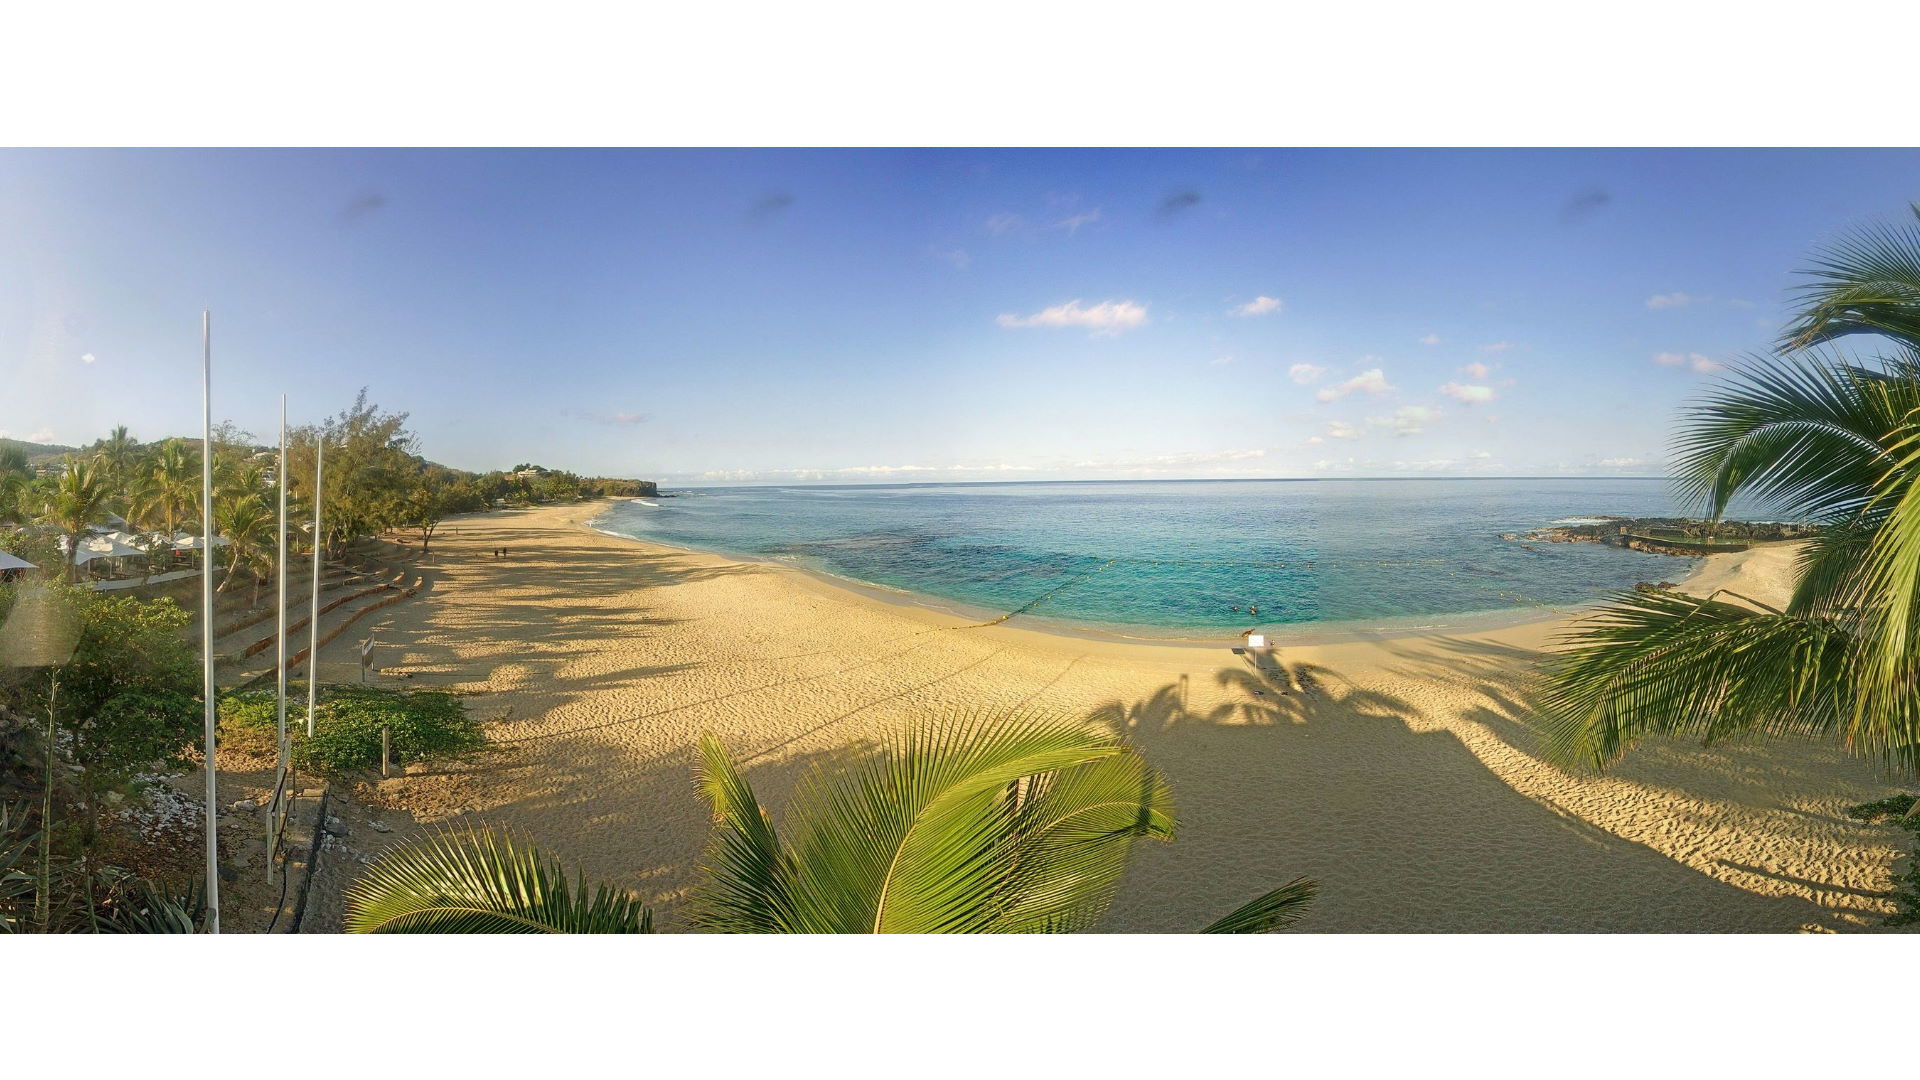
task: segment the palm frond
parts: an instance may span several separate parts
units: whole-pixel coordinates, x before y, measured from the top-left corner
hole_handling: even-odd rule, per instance
[[[1014,792],[1005,908],[994,917],[994,929],[1003,932],[1076,932],[1094,926],[1109,906],[1138,839],[1172,840],[1175,830],[1171,792],[1163,778],[1136,753],[1130,751],[1037,777]]]
[[[1713,519],[1721,516],[1734,496],[1744,494],[1781,515],[1833,523],[1843,522],[1859,514],[1872,500],[1872,491],[1888,469],[1887,437],[1920,402],[1920,355],[1909,351],[1871,367],[1840,356],[1805,353],[1789,359],[1757,357],[1747,359],[1687,411],[1674,445],[1674,489],[1683,503]]]
[[[1913,222],[1871,224],[1848,233],[1815,257],[1813,267],[1802,272],[1812,280],[1800,290],[1801,313],[1782,338],[1786,348],[1800,348],[1852,334],[1880,334],[1920,347],[1920,226]],[[1915,221],[1920,221],[1919,203],[1911,208]]]
[[[998,929],[997,916],[1007,903],[1013,838],[1008,817],[1009,788],[1020,781],[1126,753],[1124,746],[1074,721],[1017,715],[979,715],[915,727],[859,767],[839,774],[816,772],[797,794],[791,816],[795,873],[795,918],[804,932],[965,933]]]
[[[1894,448],[1899,463],[1888,471],[1876,497],[1887,509],[1866,561],[1867,592],[1873,612],[1863,657],[1859,695],[1845,737],[1849,747],[1920,773],[1920,486],[1910,479],[1920,467],[1920,412],[1915,412]]]
[[[1565,642],[1573,647],[1548,661],[1549,686],[1541,698],[1550,756],[1561,763],[1605,768],[1642,737],[1654,734],[1687,735],[1710,743],[1748,733],[1801,734],[1838,731],[1850,709],[1854,635],[1829,620],[1759,611],[1729,602],[1655,591],[1623,593],[1571,629]]]
[[[1318,889],[1317,882],[1306,878],[1299,878],[1255,899],[1202,929],[1202,934],[1245,934],[1270,933],[1286,929],[1305,917]]]
[[[638,901],[603,884],[589,890],[583,875],[570,883],[563,867],[531,846],[518,846],[506,832],[465,830],[408,841],[381,855],[348,890],[345,924],[349,933],[651,933],[651,912]]]
[[[700,868],[704,884],[695,903],[694,924],[708,930],[736,933],[779,933],[793,923],[791,895],[792,868],[768,815],[738,771],[723,745],[709,734],[700,739],[701,763],[696,772],[696,783],[713,814],[716,827]]]

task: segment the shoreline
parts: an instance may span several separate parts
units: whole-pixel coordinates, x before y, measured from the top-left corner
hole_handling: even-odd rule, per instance
[[[666,929],[679,929],[711,825],[692,784],[698,738],[711,733],[732,750],[776,821],[795,787],[815,768],[833,769],[910,725],[941,717],[1024,708],[1113,726],[1135,743],[1175,791],[1179,839],[1142,848],[1102,929],[1114,932],[1184,932],[1297,875],[1319,878],[1323,896],[1303,932],[1868,931],[1881,913],[1897,837],[1844,818],[1842,808],[1887,794],[1871,767],[1823,744],[1700,746],[1651,742],[1604,776],[1567,774],[1541,760],[1529,705],[1537,665],[1559,618],[1482,631],[1278,646],[1261,666],[1230,641],[1173,643],[1101,640],[1015,624],[979,626],[897,598],[870,596],[796,568],[668,548],[587,527],[600,503],[462,515],[435,537],[427,589],[382,614],[373,684],[461,693],[499,750],[474,764],[380,782],[418,820],[507,826],[590,875],[645,897]],[[1791,565],[1790,551],[1758,549],[1713,564],[1688,587],[1764,594]],[[322,650],[321,678],[357,679],[358,651],[345,639]]]
[[[1275,646],[1310,646],[1423,637],[1438,634],[1471,634],[1528,627],[1538,624],[1568,624],[1606,602],[1603,596],[1561,608],[1515,607],[1441,614],[1255,625]],[[626,498],[610,498],[579,505],[592,510],[577,522],[580,528],[624,542],[665,551],[793,572],[815,582],[876,603],[918,609],[951,618],[979,620],[982,625],[1007,617],[1008,613],[928,593],[874,583],[768,556],[709,550],[611,531],[595,524],[607,509]],[[1067,638],[1174,648],[1215,648],[1238,639],[1239,633],[1223,633],[1217,636],[1173,636],[1182,628],[1105,626],[1023,613],[1007,619],[1020,619],[1019,628]],[[1694,562],[1678,583],[1685,592],[1689,583],[1709,573],[1715,559],[1726,560],[1739,553],[1718,553],[1700,556],[1669,556]],[[1420,620],[1422,625],[1395,626],[1393,619]]]

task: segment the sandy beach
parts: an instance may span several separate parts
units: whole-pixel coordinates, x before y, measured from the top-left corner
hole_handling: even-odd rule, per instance
[[[1896,833],[1848,821],[1841,808],[1894,790],[1872,767],[1824,745],[1646,746],[1605,777],[1567,775],[1539,760],[1527,702],[1535,659],[1565,625],[1563,617],[1475,633],[1284,647],[1285,678],[1263,676],[1233,645],[1135,644],[988,625],[841,587],[794,569],[673,550],[592,531],[598,504],[499,512],[451,519],[434,540],[421,594],[380,613],[375,682],[466,692],[504,751],[469,773],[399,780],[419,819],[508,824],[589,873],[634,889],[656,904],[665,929],[675,929],[709,825],[691,782],[694,740],[712,731],[746,762],[752,783],[777,814],[804,770],[846,759],[875,738],[921,717],[1024,706],[1119,723],[1169,779],[1178,801],[1179,839],[1143,849],[1103,929],[1118,932],[1188,931],[1297,874],[1319,878],[1323,894],[1304,930],[1327,932],[1792,931],[1867,929],[1883,914]],[[1791,550],[1766,547],[1710,559],[1688,588],[1732,588],[1766,602],[1785,598]],[[323,678],[355,678],[353,634],[324,651]]]

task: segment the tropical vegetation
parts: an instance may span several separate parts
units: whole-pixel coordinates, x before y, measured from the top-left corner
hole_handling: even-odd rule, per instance
[[[715,819],[691,919],[694,929],[732,933],[1057,933],[1091,929],[1102,919],[1138,842],[1172,839],[1176,828],[1170,792],[1162,777],[1128,744],[1084,723],[1027,714],[983,715],[917,726],[846,770],[815,769],[777,827],[727,750],[712,736],[702,739],[696,782]],[[653,928],[650,910],[622,892],[569,875],[558,861],[502,832],[470,830],[433,835],[385,853],[349,890],[346,924],[356,933],[645,933]],[[1298,878],[1229,913],[1201,932],[1262,933],[1284,929],[1304,916],[1316,890],[1313,881]]]
[[[1725,591],[1700,600],[1657,587],[1619,596],[1579,627],[1552,665],[1545,703],[1550,744],[1563,760],[1605,768],[1646,735],[1680,735],[1714,742],[1749,735],[1821,736],[1907,775],[1920,774],[1920,487],[1920,226],[1919,207],[1913,221],[1868,228],[1844,239],[1816,258],[1793,325],[1776,354],[1742,361],[1684,415],[1675,447],[1676,492],[1700,513],[1717,521],[1738,498],[1776,516],[1805,520],[1819,526],[1798,555],[1796,587],[1783,607]],[[1866,347],[1843,351],[1839,340],[1877,334]]]

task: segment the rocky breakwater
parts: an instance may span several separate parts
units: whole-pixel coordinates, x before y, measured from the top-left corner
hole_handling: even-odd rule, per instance
[[[1570,522],[1555,523],[1523,534],[1502,533],[1502,539],[1519,542],[1592,542],[1652,553],[1691,557],[1715,553],[1743,551],[1758,543],[1803,539],[1813,531],[1812,525],[1778,522],[1705,521],[1681,518],[1640,518],[1597,516]]]

